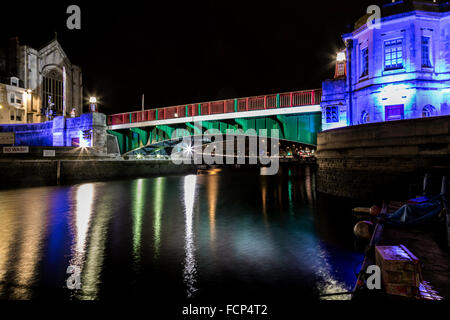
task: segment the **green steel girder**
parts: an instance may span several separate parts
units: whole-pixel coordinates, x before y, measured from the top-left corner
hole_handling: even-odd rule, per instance
[[[174,132],[177,137],[185,136],[187,131],[191,135],[198,135],[203,133],[209,129],[218,129],[222,134],[226,134],[227,130],[233,130],[242,129],[244,132],[250,129],[255,130],[258,134],[260,129],[267,129],[268,135],[271,136],[271,129],[276,129],[280,130],[279,137],[281,139],[313,145],[317,145],[317,133],[321,131],[321,112],[314,113],[310,113],[291,115],[281,115],[264,117],[246,118],[223,120],[204,121],[197,123],[190,122],[186,123],[170,125],[162,125],[146,128],[134,128],[123,131],[107,131],[117,137],[121,153],[125,153],[143,146],[171,139]]]
[[[130,130],[134,133],[138,135],[137,140],[138,138],[137,144],[140,146],[146,146],[149,141],[149,129],[145,128],[144,129],[136,128],[131,128]]]

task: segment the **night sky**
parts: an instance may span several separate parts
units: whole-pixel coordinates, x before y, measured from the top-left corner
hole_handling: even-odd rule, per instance
[[[2,16],[2,38],[18,36],[22,42],[38,49],[53,39],[55,30],[62,46],[72,63],[79,65],[83,72],[85,98],[95,94],[101,101],[100,112],[110,114],[140,109],[141,96],[144,92],[146,109],[189,103],[307,89],[320,88],[322,80],[333,76],[335,52],[342,47],[341,34],[348,32],[355,21],[365,14],[367,7],[372,4],[381,5],[391,0],[333,1],[239,1],[162,1],[158,2],[142,1],[104,1],[85,1],[31,2],[13,1]],[[67,30],[66,25],[66,9],[72,3],[81,7],[82,30]]]

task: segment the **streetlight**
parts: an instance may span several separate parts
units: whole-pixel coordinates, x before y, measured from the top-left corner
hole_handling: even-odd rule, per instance
[[[346,61],[346,53],[343,51],[339,52],[337,54],[337,61],[338,63],[342,63],[342,62]]]
[[[98,112],[97,103],[97,98],[93,96],[89,98],[90,108],[90,112]]]

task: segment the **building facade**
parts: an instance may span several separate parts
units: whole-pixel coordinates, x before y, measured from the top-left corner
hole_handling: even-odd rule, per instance
[[[334,79],[324,81],[322,98],[323,126],[324,130],[351,125],[446,115],[450,115],[450,4],[431,1],[402,0],[383,5],[381,22],[378,29],[374,24],[368,26],[369,15],[362,18],[356,23],[354,32],[342,36],[346,49],[338,54]]]
[[[39,50],[20,44],[18,38],[11,38],[6,49],[0,53],[0,74],[1,78],[0,93],[0,123],[34,123],[43,122],[57,116],[78,116],[82,114],[83,98],[83,86],[81,69],[77,66],[72,64],[58,42],[56,38]]]

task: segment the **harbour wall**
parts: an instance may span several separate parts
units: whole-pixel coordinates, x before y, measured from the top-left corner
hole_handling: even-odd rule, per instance
[[[182,174],[195,173],[197,168],[193,165],[175,165],[171,161],[159,160],[97,160],[10,160],[4,159],[0,161],[0,187],[5,188],[50,185],[73,183],[85,181],[92,181],[118,179],[175,174]]]
[[[318,136],[318,149],[316,154],[318,166],[317,181],[317,191],[336,196],[349,198],[379,200],[384,199],[403,199],[421,191],[424,174],[449,175],[450,169],[450,116],[396,121],[348,127],[321,132]]]
[[[14,133],[15,141],[14,146],[28,146],[32,147],[36,146],[57,147],[79,147],[84,143],[99,155],[104,155],[108,153],[108,148],[106,128],[106,115],[99,113],[86,113],[79,117],[73,118],[57,117],[50,121],[42,123],[0,125],[0,132],[4,133],[9,132]]]

